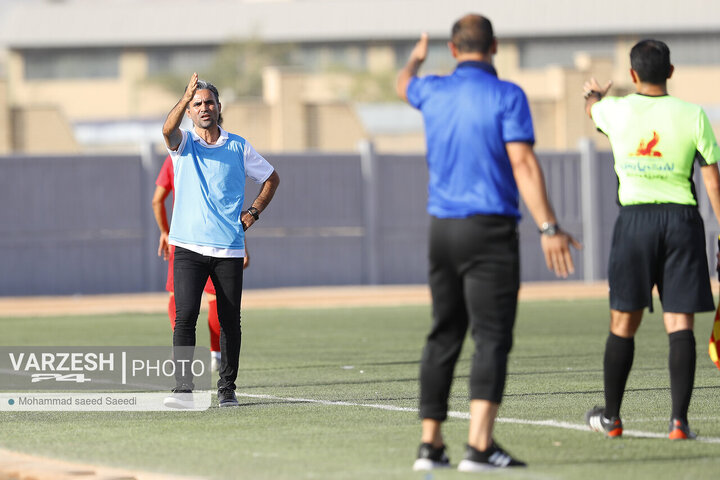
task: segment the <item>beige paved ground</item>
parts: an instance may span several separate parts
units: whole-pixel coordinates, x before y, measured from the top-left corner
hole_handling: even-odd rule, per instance
[[[0,449],[0,480],[113,480],[200,480],[200,477],[183,477],[174,475],[170,476],[145,472],[140,472],[114,468],[101,467],[32,456]]]
[[[428,288],[423,285],[395,285],[387,286],[313,287],[246,290],[243,297],[243,309],[263,308],[305,308],[403,305],[428,304],[430,300]],[[48,316],[66,314],[102,314],[131,312],[136,313],[161,313],[167,310],[167,294],[163,292],[121,295],[93,295],[30,297],[0,297],[0,317],[15,316]],[[607,284],[603,282],[594,283],[574,282],[523,283],[520,293],[521,300],[527,300],[589,298],[601,298],[607,295]]]

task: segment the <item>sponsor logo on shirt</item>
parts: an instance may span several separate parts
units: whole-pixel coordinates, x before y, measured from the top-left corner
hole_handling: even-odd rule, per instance
[[[653,131],[653,135],[651,140],[646,143],[644,140],[640,140],[639,146],[634,154],[631,154],[631,156],[653,157],[661,157],[663,156],[661,152],[654,149],[660,141],[660,137],[656,131]]]

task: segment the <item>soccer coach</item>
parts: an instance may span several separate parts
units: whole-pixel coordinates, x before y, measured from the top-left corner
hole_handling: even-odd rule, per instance
[[[429,185],[427,210],[431,217],[429,245],[429,280],[433,305],[433,324],[422,356],[420,374],[420,415],[422,419],[421,443],[414,469],[423,470],[449,466],[440,426],[447,417],[448,399],[455,365],[469,325],[475,342],[470,379],[470,421],[467,454],[457,468],[465,472],[525,465],[504,451],[491,437],[505,384],[508,354],[511,348],[519,285],[519,255],[517,223],[520,217],[518,192],[522,197],[541,233],[541,244],[548,268],[563,278],[575,270],[568,245],[580,246],[576,241],[560,229],[547,197],[543,175],[533,151],[534,133],[527,99],[520,87],[499,79],[491,61],[498,48],[490,20],[478,15],[467,15],[454,24],[449,48],[458,65],[451,75],[417,78],[417,72],[427,56],[428,38],[424,33],[397,78],[397,94],[422,113],[425,123]]]
[[[242,137],[227,132],[221,128],[221,108],[217,88],[212,84],[199,80],[196,72],[191,77],[182,98],[169,113],[163,127],[163,135],[173,162],[175,185],[175,201],[168,243],[175,245],[174,272],[175,301],[177,315],[173,338],[174,347],[195,346],[195,330],[204,286],[209,276],[216,288],[218,318],[221,328],[221,358],[218,385],[218,402],[221,407],[238,406],[235,392],[241,342],[240,311],[243,279],[244,247],[244,231],[251,227],[272,199],[279,183],[279,177],[272,166]],[[193,391],[192,377],[176,376],[178,384],[167,406],[183,407],[182,395]],[[246,176],[263,185],[249,209],[242,211]],[[178,128],[185,114],[193,121],[193,127],[189,132]],[[181,349],[176,349],[176,360]]]

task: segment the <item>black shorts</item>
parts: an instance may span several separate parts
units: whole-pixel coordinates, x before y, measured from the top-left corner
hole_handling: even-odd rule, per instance
[[[635,205],[622,207],[614,228],[608,272],[611,309],[628,312],[649,308],[652,313],[652,287],[657,285],[664,313],[691,313],[715,310],[710,283],[703,221],[696,207],[672,204],[657,205]]]

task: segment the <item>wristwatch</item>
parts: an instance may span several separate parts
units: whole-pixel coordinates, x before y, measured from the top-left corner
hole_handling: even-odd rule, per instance
[[[247,211],[255,220],[258,220],[259,218],[259,211],[254,207],[252,206],[248,208]]]
[[[548,222],[544,222],[539,229],[539,233],[543,235],[554,236],[559,232],[560,228],[558,224]]]
[[[586,100],[592,96],[597,96],[598,100],[602,100],[603,96],[602,92],[600,92],[596,90],[591,90],[584,92],[583,96]]]

